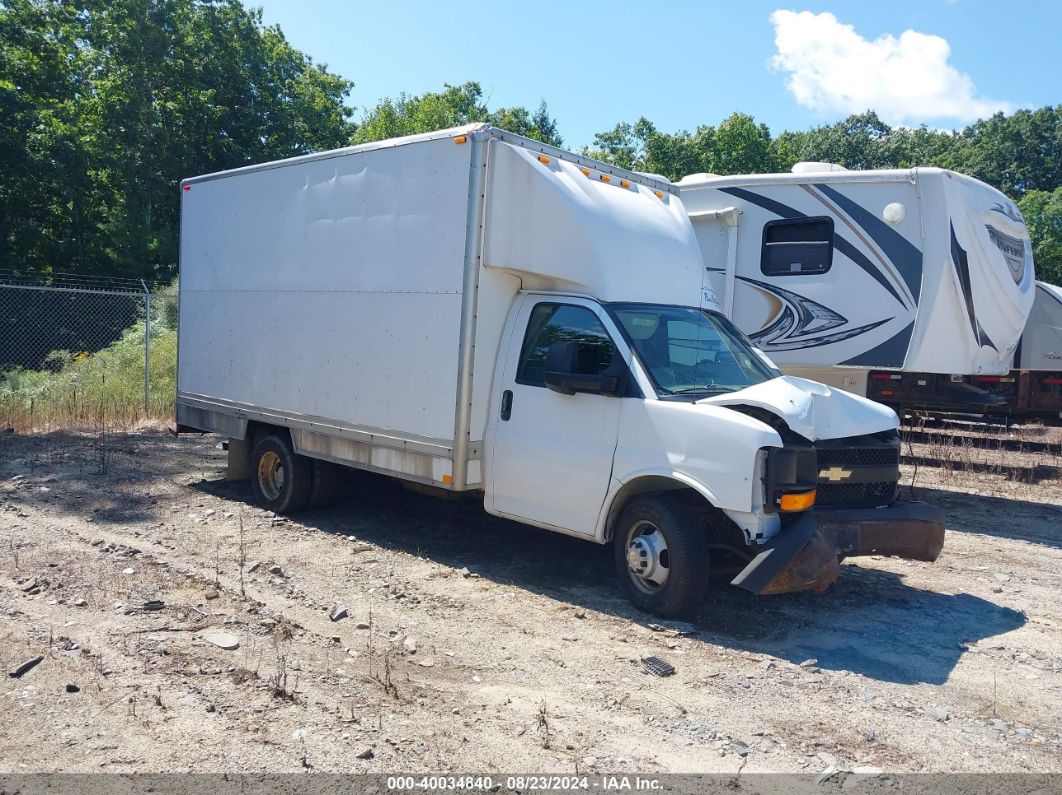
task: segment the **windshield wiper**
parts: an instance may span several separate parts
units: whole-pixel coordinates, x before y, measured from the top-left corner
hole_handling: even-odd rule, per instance
[[[707,385],[703,386],[689,387],[677,390],[669,390],[670,394],[688,394],[695,393],[720,394],[738,391],[735,387],[724,386],[720,385]]]

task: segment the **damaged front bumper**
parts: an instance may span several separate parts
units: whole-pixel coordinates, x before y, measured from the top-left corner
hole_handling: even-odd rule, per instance
[[[830,509],[810,510],[761,547],[759,554],[732,580],[732,584],[758,594],[774,594],[806,590],[823,591],[839,576],[839,564],[842,558],[873,554],[933,562],[940,554],[944,540],[944,515],[941,509],[923,502],[908,502],[880,508],[860,509]]]

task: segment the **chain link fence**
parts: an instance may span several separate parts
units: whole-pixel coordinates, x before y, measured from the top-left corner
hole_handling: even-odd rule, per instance
[[[37,431],[61,427],[133,425],[145,419],[168,419],[172,416],[176,374],[176,288],[152,287],[139,280],[0,270],[0,430]]]

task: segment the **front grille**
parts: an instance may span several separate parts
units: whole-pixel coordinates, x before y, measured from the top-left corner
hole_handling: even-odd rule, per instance
[[[820,507],[875,507],[889,504],[894,500],[897,486],[895,482],[882,482],[851,484],[824,484],[820,481],[818,486],[815,504]]]
[[[889,504],[895,500],[899,475],[900,448],[898,434],[888,433],[816,442],[818,474],[816,506],[824,507],[875,507]]]
[[[857,466],[865,466],[884,467],[898,465],[899,461],[899,447],[888,447],[858,448],[817,448],[817,459],[820,470],[827,467],[834,466],[848,467]]]

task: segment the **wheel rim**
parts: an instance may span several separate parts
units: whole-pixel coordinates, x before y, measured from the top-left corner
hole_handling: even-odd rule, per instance
[[[665,586],[668,578],[670,565],[669,553],[666,541],[660,529],[650,522],[642,521],[633,525],[628,531],[625,548],[628,571],[633,582],[641,590],[647,593],[655,593]]]
[[[269,500],[276,500],[280,495],[284,487],[285,475],[283,464],[279,455],[272,451],[268,451],[260,457],[258,465],[258,482],[263,495]]]

